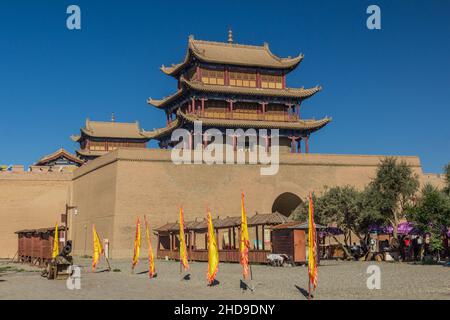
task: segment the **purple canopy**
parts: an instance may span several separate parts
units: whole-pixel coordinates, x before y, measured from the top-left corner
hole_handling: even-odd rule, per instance
[[[398,234],[403,235],[414,234],[418,234],[419,230],[415,227],[413,223],[409,222],[404,222],[399,224],[397,230]],[[370,232],[375,231],[380,233],[391,234],[393,233],[393,227],[394,226],[390,225],[383,227],[376,225],[372,225],[368,228]]]

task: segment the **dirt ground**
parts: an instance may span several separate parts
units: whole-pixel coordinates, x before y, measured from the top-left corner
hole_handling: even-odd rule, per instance
[[[135,274],[131,274],[130,261],[124,260],[112,260],[111,265],[115,272],[104,272],[106,265],[103,260],[94,274],[90,269],[90,259],[75,259],[75,264],[81,266],[81,290],[68,290],[65,280],[50,281],[40,276],[39,269],[20,264],[12,264],[4,260],[0,260],[0,299],[149,299],[180,300],[237,299],[241,300],[254,299],[306,299],[307,281],[307,267],[273,267],[262,265],[251,266],[254,280],[249,283],[255,290],[242,290],[240,282],[241,268],[239,264],[220,264],[217,276],[218,284],[212,287],[206,286],[206,275],[207,263],[194,262],[190,263],[190,270],[182,275],[189,276],[190,280],[183,280],[179,273],[179,263],[174,261],[156,261],[157,277],[149,280],[147,272],[148,268],[146,259],[140,261]],[[319,282],[315,297],[317,299],[450,299],[450,268],[439,265],[417,265],[402,263],[380,263],[329,261],[322,261],[319,270]],[[381,289],[368,290],[366,282],[368,277],[367,267],[373,263],[381,268]]]

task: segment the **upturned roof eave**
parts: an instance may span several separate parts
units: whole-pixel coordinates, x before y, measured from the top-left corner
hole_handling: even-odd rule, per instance
[[[197,92],[205,92],[240,95],[245,96],[264,96],[268,98],[272,97],[275,98],[298,99],[306,99],[311,97],[323,89],[319,86],[306,89],[300,88],[274,89],[252,88],[215,85],[206,85],[198,81],[198,83],[181,78],[180,80],[182,87],[175,93],[163,99],[158,100],[150,98],[147,101],[148,104],[160,109],[166,109],[169,104],[185,94],[190,90]]]
[[[188,41],[188,45],[184,60],[181,63],[173,64],[169,67],[161,66],[161,71],[167,75],[177,78],[179,77],[182,71],[196,59],[201,62],[221,65],[225,65],[241,67],[258,68],[278,70],[293,71],[302,61],[305,56],[301,53],[297,56],[293,58],[282,58],[272,53],[267,43],[262,46],[256,46],[236,44],[231,44],[219,42],[196,40],[191,36]],[[254,48],[258,50],[265,50],[269,56],[273,58],[274,64],[261,63],[253,62],[255,63],[233,61],[229,61],[209,58],[202,54],[200,50],[196,49],[195,42],[213,45],[220,45],[225,47],[230,46],[234,46],[246,48]],[[274,63],[278,62],[278,65]]]

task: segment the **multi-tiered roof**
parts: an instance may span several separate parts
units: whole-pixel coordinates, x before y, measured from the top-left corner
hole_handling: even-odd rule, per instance
[[[309,88],[291,88],[286,85],[286,75],[295,69],[303,59],[303,53],[295,57],[282,58],[277,56],[270,51],[268,43],[261,46],[245,45],[233,43],[231,32],[228,43],[197,40],[192,36],[189,37],[187,50],[184,60],[180,63],[167,67],[163,65],[160,70],[178,80],[178,91],[162,99],[148,99],[148,103],[165,112],[167,117],[166,127],[146,133],[149,138],[158,139],[163,146],[170,145],[169,136],[174,129],[180,127],[190,127],[194,121],[202,121],[204,126],[217,127],[221,129],[232,128],[258,128],[281,129],[281,136],[298,142],[302,139],[307,139],[311,133],[320,129],[331,121],[329,117],[319,120],[306,120],[300,118],[300,104],[321,90],[320,86]]]
[[[124,148],[128,147],[145,148],[149,139],[141,128],[138,122],[127,123],[121,122],[115,122],[114,116],[110,122],[92,121],[87,119],[84,127],[80,129],[80,134],[71,136],[72,140],[80,144],[80,148],[76,152],[79,157],[85,160],[90,160],[103,155],[119,147]]]

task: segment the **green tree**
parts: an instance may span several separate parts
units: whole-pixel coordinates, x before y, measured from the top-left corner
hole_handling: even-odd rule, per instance
[[[372,210],[377,211],[384,223],[390,223],[393,227],[393,237],[398,240],[398,226],[400,222],[405,216],[405,210],[411,203],[416,192],[419,186],[418,176],[414,174],[409,166],[403,161],[398,163],[396,159],[391,157],[383,159],[377,169],[375,177],[369,185],[368,188],[371,199],[369,200]]]
[[[449,196],[450,196],[450,161],[444,168],[444,173],[446,184],[443,191]]]
[[[446,227],[450,226],[450,197],[436,188],[429,184],[426,184],[422,190],[421,196],[418,200],[416,205],[412,206],[407,209],[407,216],[409,220],[416,222],[420,230],[424,232],[430,233],[430,248],[432,252],[439,254],[439,251],[443,249],[442,240],[443,232]]]

